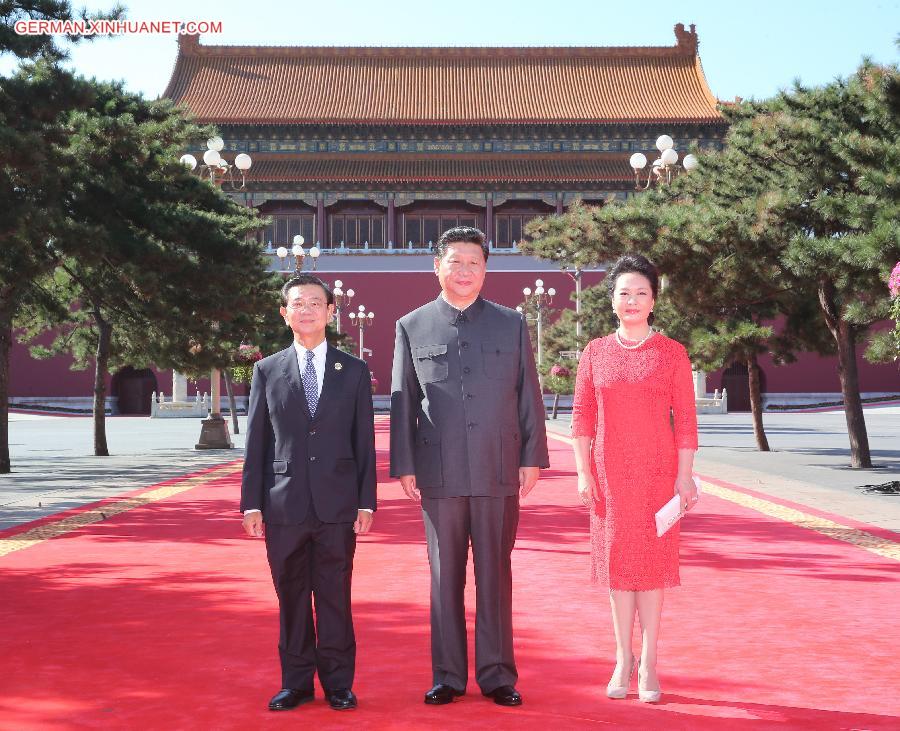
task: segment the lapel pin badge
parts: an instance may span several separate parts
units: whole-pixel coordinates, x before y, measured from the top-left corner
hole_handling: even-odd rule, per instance
[[[339,362],[336,362],[334,365],[334,369],[338,371],[342,370],[343,365]]]

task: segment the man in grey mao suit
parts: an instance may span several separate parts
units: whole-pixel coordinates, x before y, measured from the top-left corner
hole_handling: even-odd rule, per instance
[[[473,552],[476,587],[476,681],[484,694],[500,705],[521,705],[513,648],[511,554],[518,524],[520,496],[525,498],[537,481],[540,467],[549,467],[542,400],[527,327],[520,313],[480,298],[488,254],[483,232],[461,226],[444,232],[436,246],[435,268],[442,290],[438,298],[401,318],[397,324],[392,380],[391,429],[391,476],[398,477],[407,496],[421,501],[431,570],[431,620],[433,688],[425,694],[425,703],[441,706],[464,694],[468,677],[464,592],[469,541]]]

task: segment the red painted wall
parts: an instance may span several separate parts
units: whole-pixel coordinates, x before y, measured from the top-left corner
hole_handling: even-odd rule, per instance
[[[840,392],[837,356],[822,357],[811,353],[802,353],[795,363],[782,366],[775,365],[769,356],[760,356],[759,363],[764,372],[766,393],[795,393]],[[891,392],[900,393],[900,368],[895,364],[874,365],[869,363],[858,353],[857,360],[861,392]],[[708,374],[707,389],[711,392],[722,387],[722,370]]]
[[[341,278],[345,289],[354,288],[356,295],[350,309],[355,310],[362,304],[375,313],[375,324],[365,332],[365,345],[374,352],[369,359],[370,368],[379,382],[378,393],[389,393],[395,326],[396,320],[417,307],[435,298],[439,291],[437,278],[431,272],[343,272],[320,274],[329,283]],[[61,357],[39,362],[31,358],[25,346],[15,345],[12,350],[11,396],[90,396],[94,377],[92,371],[70,371],[70,358]],[[804,354],[796,364],[776,367],[768,357],[762,357],[760,362],[765,372],[767,392],[838,392],[839,388],[836,358]],[[535,278],[543,278],[545,288],[553,287],[558,291],[553,305],[575,307],[569,295],[574,291],[574,282],[569,276],[557,270],[543,271],[489,271],[483,293],[486,298],[512,308],[523,301],[521,291],[524,286],[534,287]],[[860,354],[859,363],[861,389],[868,392],[900,391],[900,369],[894,364],[874,366],[864,361]],[[157,383],[169,396],[171,391],[171,371],[157,372]],[[585,272],[582,283],[585,288],[598,284],[603,278],[602,272]],[[342,316],[342,329],[357,341],[359,329],[351,326],[346,309]],[[721,370],[709,375],[707,383],[710,391],[721,386]],[[201,392],[210,390],[205,380],[199,387]],[[244,387],[238,387],[237,394],[245,393]],[[195,390],[192,383],[189,392],[192,396]],[[285,346],[291,341],[286,333]]]

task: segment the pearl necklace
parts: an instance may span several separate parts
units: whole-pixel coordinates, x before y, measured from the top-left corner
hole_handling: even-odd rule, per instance
[[[630,350],[635,350],[639,348],[648,341],[650,337],[655,333],[654,328],[650,327],[649,331],[645,337],[634,345],[627,345],[623,342],[618,329],[615,332],[615,337],[616,341],[623,349]]]

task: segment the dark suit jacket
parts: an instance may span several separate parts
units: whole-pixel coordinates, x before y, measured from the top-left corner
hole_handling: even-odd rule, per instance
[[[365,362],[329,345],[327,349],[324,382],[315,417],[310,419],[295,349],[293,345],[260,361],[254,367],[250,397],[241,493],[241,510],[261,509],[266,523],[297,524],[305,521],[311,502],[319,519],[327,523],[350,522],[356,520],[358,508],[376,509],[376,462],[374,442],[374,418],[369,370]]]
[[[392,378],[391,425],[391,476],[415,474],[417,487],[429,498],[474,495],[505,496],[517,493],[519,466],[549,467],[543,407],[529,334],[522,316],[513,310],[479,298],[461,314],[440,297],[398,320]]]

